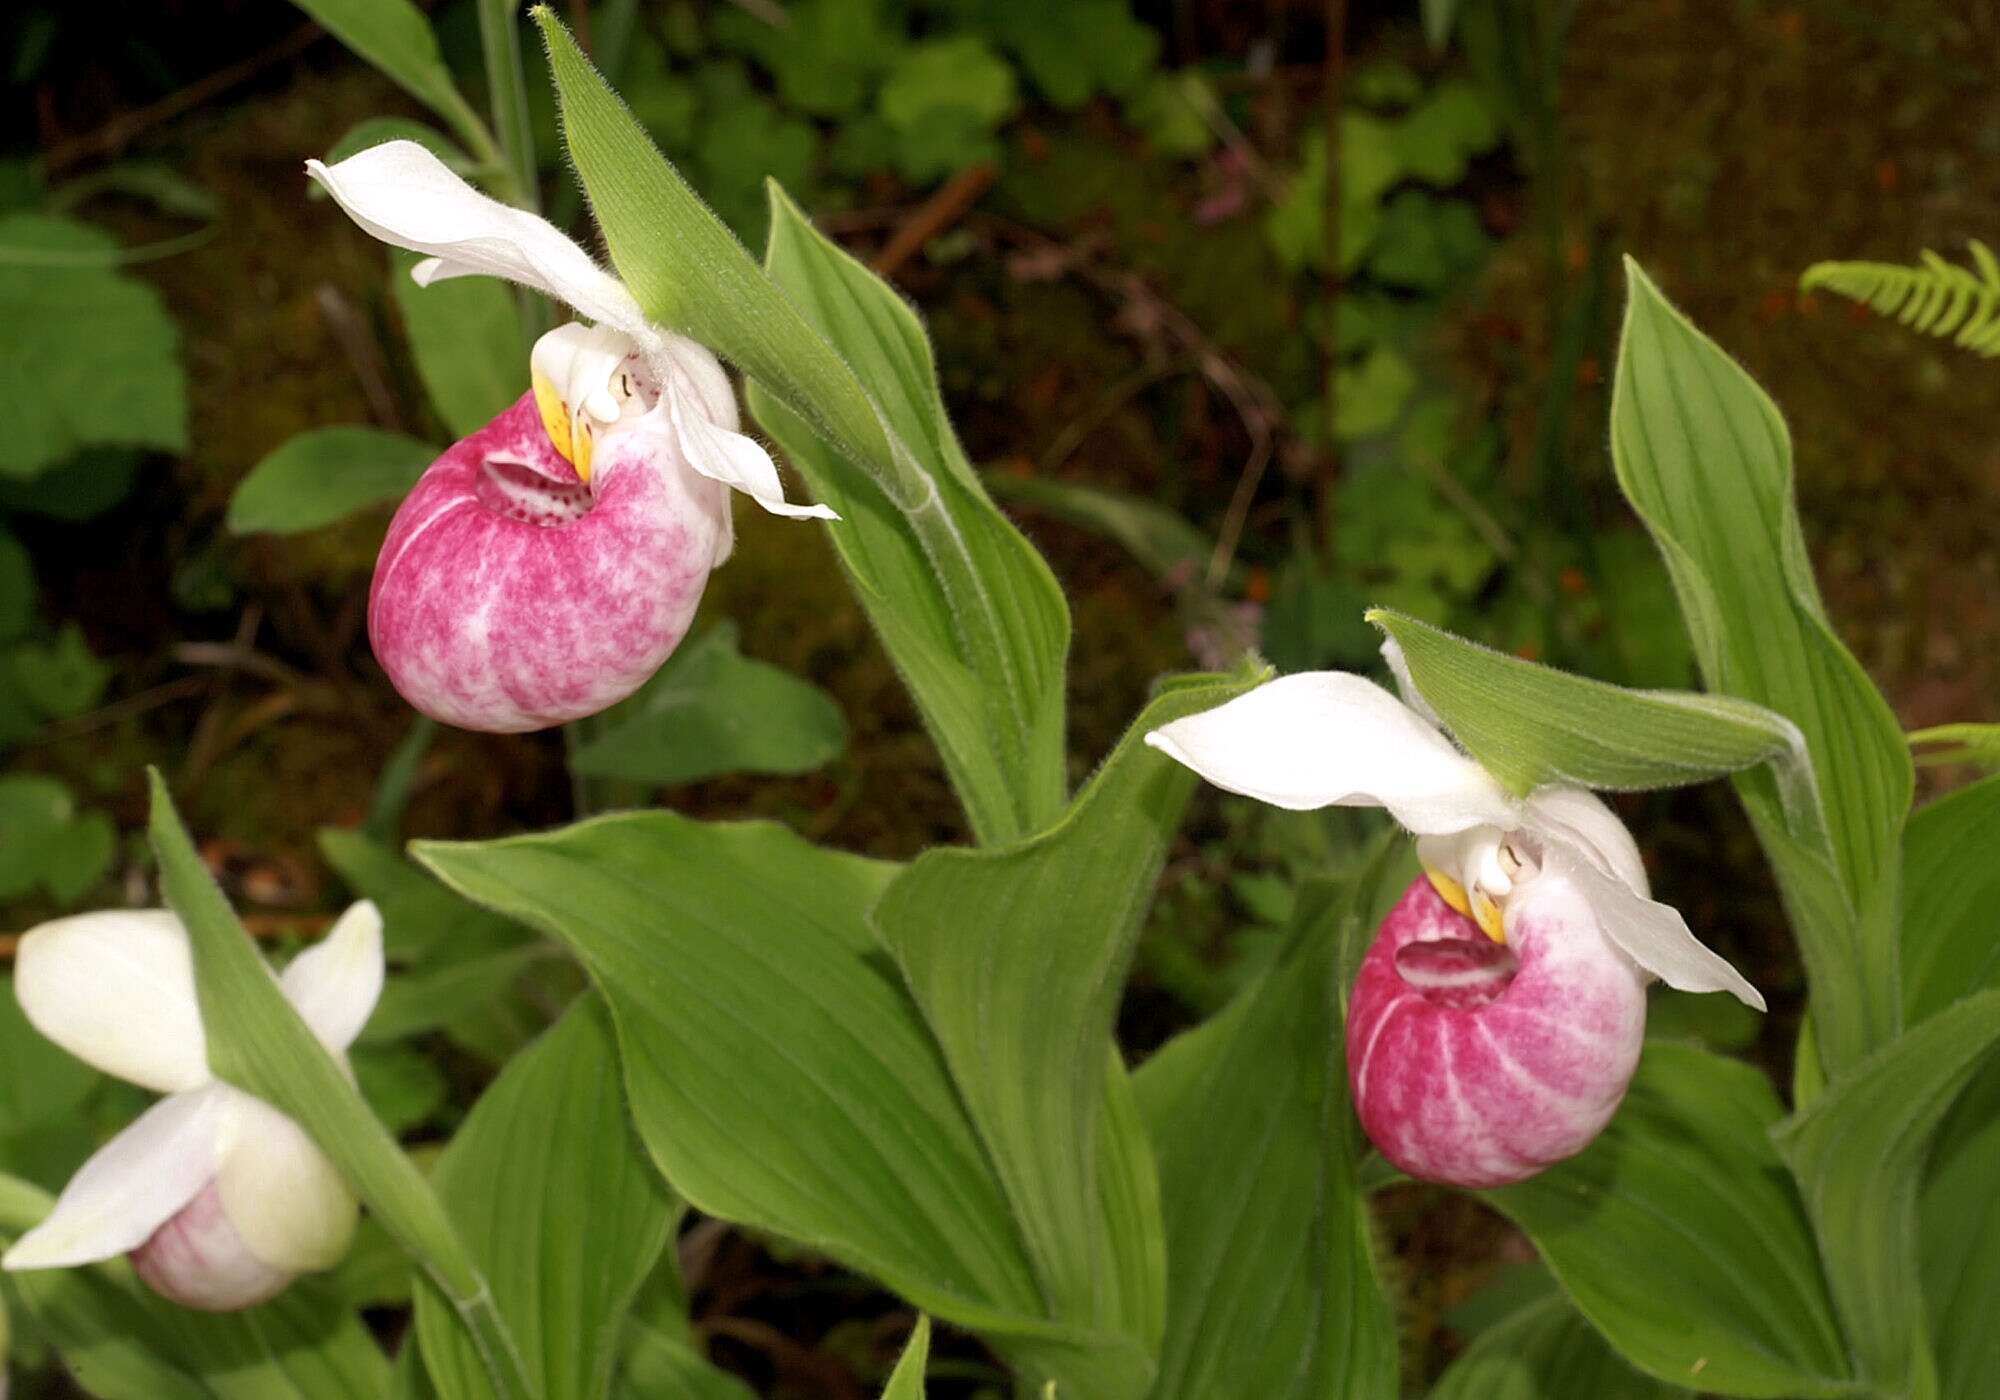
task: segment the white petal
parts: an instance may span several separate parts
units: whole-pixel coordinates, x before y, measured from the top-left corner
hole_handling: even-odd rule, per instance
[[[55,920],[28,931],[19,944],[14,979],[15,993],[25,1015],[43,1035],[99,1070],[157,1092],[174,1094],[210,1080],[188,938],[179,920],[168,911],[104,911]]]
[[[1545,849],[1545,864],[1574,883],[1591,906],[1608,940],[1647,972],[1678,989],[1691,992],[1727,991],[1758,1011],[1767,1009],[1763,996],[1725,960],[1696,939],[1677,910],[1632,892],[1621,880],[1600,870],[1587,852],[1551,839]]]
[[[1513,827],[1513,802],[1480,766],[1457,751],[1443,735],[1381,687],[1361,677],[1341,672],[1313,672],[1278,678],[1211,711],[1177,720],[1145,736],[1148,743],[1191,768],[1217,786],[1285,808],[1303,811],[1332,805],[1385,807],[1405,827],[1418,834],[1445,835],[1481,824]]]
[[[218,1141],[226,1127],[232,1089],[214,1084],[162,1100],[92,1156],[69,1181],[50,1215],[16,1242],[0,1262],[9,1270],[73,1266],[115,1257],[136,1248],[203,1189],[215,1172]]]
[[[750,495],[766,511],[787,517],[838,519],[837,513],[823,504],[801,505],[787,502],[775,464],[763,447],[752,439],[708,421],[690,395],[673,387],[668,390],[671,420],[684,458],[696,472]]]
[[[400,139],[374,146],[329,167],[316,160],[307,161],[307,171],[360,226],[382,241],[435,258],[413,270],[420,285],[445,277],[478,274],[500,277],[545,293],[640,340],[656,338],[634,298],[617,279],[597,265],[590,255],[545,220],[481,194],[418,143]]]
[[[384,973],[381,917],[374,903],[364,900],[349,907],[322,941],[295,957],[279,980],[285,995],[321,1042],[335,1055],[343,1053],[360,1033],[382,992]]]
[[[338,1263],[348,1251],[358,1222],[358,1203],[337,1169],[296,1122],[263,1101],[237,1091],[215,1178],[225,1213],[252,1254],[277,1269],[296,1273],[324,1269]]]
[[[1634,839],[1614,810],[1594,793],[1580,788],[1552,785],[1535,790],[1525,803],[1524,828],[1564,840],[1590,857],[1599,871],[1616,877],[1642,898],[1650,896],[1647,874]]]

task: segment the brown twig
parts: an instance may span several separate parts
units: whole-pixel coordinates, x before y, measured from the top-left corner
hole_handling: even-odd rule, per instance
[[[934,238],[959,221],[996,180],[998,172],[990,162],[978,162],[960,171],[916,208],[898,228],[873,262],[873,271],[888,279],[906,262]]]
[[[153,103],[119,116],[93,131],[71,139],[50,149],[45,158],[45,170],[52,176],[89,156],[114,155],[150,128],[184,115],[279,62],[298,56],[325,34],[317,24],[305,23],[265,49],[200,78]]]
[[[379,347],[344,294],[330,284],[323,283],[316,289],[315,297],[330,331],[355,370],[378,426],[393,431],[404,431],[403,415],[390,386],[386,366]]]

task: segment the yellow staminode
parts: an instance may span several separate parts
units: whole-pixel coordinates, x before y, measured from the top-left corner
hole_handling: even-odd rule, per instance
[[[1496,902],[1482,890],[1474,888],[1470,896],[1458,881],[1426,865],[1425,874],[1441,898],[1455,911],[1474,920],[1478,927],[1492,940],[1502,944],[1506,942],[1502,912]]]
[[[532,389],[545,430],[556,449],[575,469],[580,480],[587,485],[590,480],[590,466],[594,439],[586,414],[572,415],[562,396],[547,376],[538,372],[531,375]]]

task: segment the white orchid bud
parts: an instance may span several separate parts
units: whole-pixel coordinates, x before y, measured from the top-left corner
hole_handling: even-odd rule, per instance
[[[14,984],[24,1014],[44,1035],[107,1074],[162,1092],[165,1097],[79,1168],[48,1217],[16,1243],[0,1261],[9,1270],[76,1266],[130,1253],[139,1276],[162,1295],[191,1308],[232,1311],[270,1299],[300,1273],[330,1268],[348,1252],[359,1214],[355,1197],[332,1164],[296,1123],[261,1100],[214,1079],[209,1070],[187,934],[175,916],[160,910],[79,915],[45,924],[22,936]],[[373,904],[352,905],[322,942],[293,960],[280,982],[287,998],[330,1052],[342,1057],[375,1006],[383,980],[381,919]]]

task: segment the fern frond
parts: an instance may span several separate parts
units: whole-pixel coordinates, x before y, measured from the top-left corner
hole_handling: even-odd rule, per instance
[[[1882,315],[1891,316],[1920,333],[1951,338],[1956,345],[1987,357],[2000,356],[2000,262],[1985,244],[1976,239],[1969,242],[1971,270],[1952,263],[1930,250],[1923,250],[1919,264],[1907,265],[1857,261],[1821,262],[1807,269],[1800,278],[1801,290],[1823,289],[1865,304]]]

